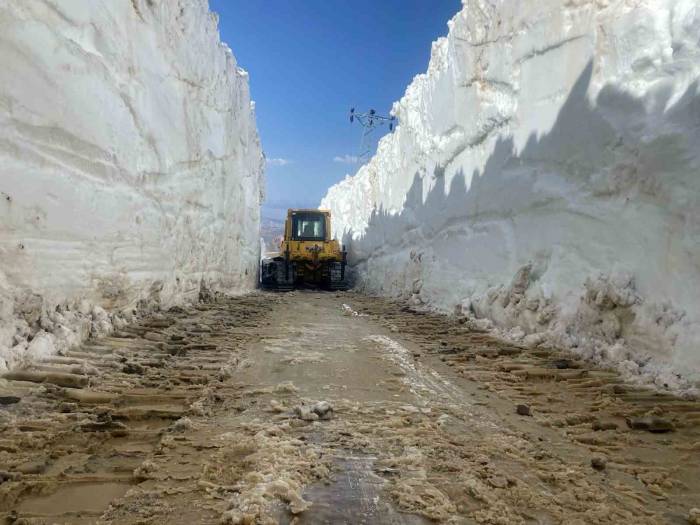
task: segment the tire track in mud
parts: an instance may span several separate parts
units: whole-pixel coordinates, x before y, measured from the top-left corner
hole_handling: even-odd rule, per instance
[[[468,320],[416,311],[380,298],[358,296],[348,303],[358,314],[380,322],[395,334],[419,344],[418,361],[441,372],[452,369],[451,379],[469,397],[476,412],[466,418],[458,412],[450,415],[454,421],[445,425],[459,436],[470,436],[468,450],[475,455],[456,478],[438,485],[446,495],[454,491],[457,513],[481,523],[694,523],[700,503],[700,404],[697,400],[685,399],[623,383],[616,372],[591,367],[572,354],[549,348],[525,349],[468,328]],[[474,419],[497,421],[501,433],[487,435],[471,424]],[[532,417],[516,415],[517,404],[526,405]],[[477,474],[471,479],[464,475],[465,470]]]
[[[110,504],[148,484],[154,465],[153,458],[184,431],[192,428],[191,418],[203,417],[221,394],[218,387],[235,372],[239,347],[254,336],[255,329],[263,320],[267,310],[258,297],[229,299],[189,308],[176,308],[153,314],[109,337],[88,341],[80,347],[58,356],[48,357],[24,370],[9,374],[0,383],[4,399],[13,401],[1,408],[0,471],[0,515],[7,523],[46,523],[147,522],[157,516],[152,503],[129,509]],[[167,498],[154,494],[152,498],[162,510],[168,506]],[[197,512],[190,522],[184,513],[181,523],[194,522],[207,515]]]
[[[574,356],[546,348],[524,349],[472,329],[461,320],[412,310],[386,300],[353,293],[294,292],[287,294],[260,293],[156,313],[109,337],[91,341],[62,356],[51,357],[0,383],[0,518],[12,523],[122,523],[381,523],[421,525],[429,522],[506,524],[529,523],[689,523],[692,508],[700,506],[700,403],[625,385],[613,372],[589,367]],[[310,414],[318,401],[330,402],[332,417],[317,417]],[[527,405],[531,415],[517,415],[515,406]]]

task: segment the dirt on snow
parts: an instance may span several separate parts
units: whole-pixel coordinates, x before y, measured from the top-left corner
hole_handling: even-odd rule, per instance
[[[124,330],[0,379],[0,519],[13,524],[376,523],[403,524],[619,524],[700,523],[700,403],[624,384],[614,372],[594,368],[556,349],[524,349],[470,328],[462,319],[415,311],[387,300],[354,293],[301,291],[284,294],[257,293],[157,313]]]

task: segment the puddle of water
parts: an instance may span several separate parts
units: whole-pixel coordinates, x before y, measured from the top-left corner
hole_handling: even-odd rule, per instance
[[[330,483],[318,483],[307,487],[303,495],[304,499],[313,502],[312,508],[296,517],[298,525],[343,524],[372,524],[379,523],[393,525],[427,525],[431,523],[420,516],[398,513],[382,493],[385,481],[373,472],[375,458],[370,456],[348,456],[335,458],[332,478]],[[279,523],[286,523],[283,519]]]
[[[129,483],[108,482],[104,483],[77,483],[62,487],[50,495],[34,496],[23,500],[16,509],[20,513],[25,513],[33,515],[61,515],[67,513],[85,512],[90,513],[99,513],[105,510],[112,501],[123,496],[131,487]]]

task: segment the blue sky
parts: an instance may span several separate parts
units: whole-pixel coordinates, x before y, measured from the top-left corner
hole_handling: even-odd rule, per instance
[[[362,111],[373,107],[381,114],[388,114],[393,102],[400,98],[413,77],[427,69],[432,40],[447,33],[446,22],[462,7],[459,0],[210,0],[210,8],[219,14],[221,37],[232,49],[240,65],[250,73],[251,94],[256,103],[257,121],[264,151],[270,161],[267,168],[267,200],[264,206],[264,215],[273,215],[276,209],[284,210],[288,207],[316,207],[329,186],[356,170],[358,165],[333,159],[358,155],[361,130],[357,123],[350,125],[347,114],[350,106]]]

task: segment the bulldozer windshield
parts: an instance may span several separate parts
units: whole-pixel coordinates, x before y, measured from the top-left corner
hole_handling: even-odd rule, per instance
[[[325,216],[322,214],[304,213],[306,214],[294,214],[292,218],[292,238],[295,240],[312,240],[321,241],[325,240]]]

